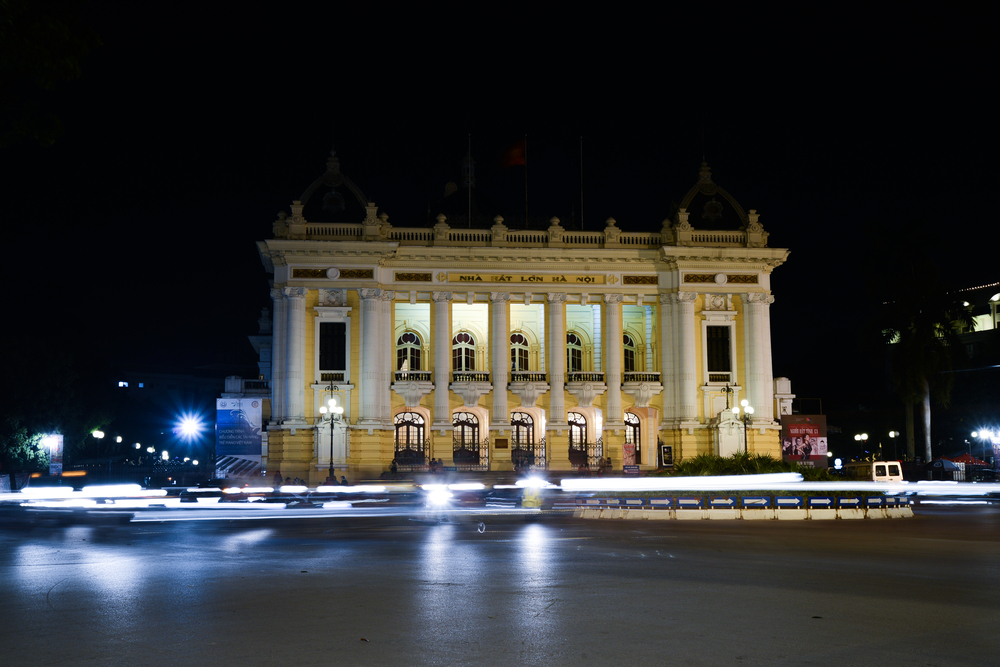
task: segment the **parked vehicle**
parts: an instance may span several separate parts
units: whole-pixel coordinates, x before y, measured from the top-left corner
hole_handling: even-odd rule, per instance
[[[868,461],[848,463],[844,466],[846,477],[861,480],[881,482],[903,482],[901,461]]]

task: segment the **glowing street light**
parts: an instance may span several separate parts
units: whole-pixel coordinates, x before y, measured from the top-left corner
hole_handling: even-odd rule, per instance
[[[732,411],[738,420],[743,422],[744,428],[744,451],[748,453],[748,425],[752,420],[752,415],[754,412],[754,408],[749,405],[749,401],[745,399],[741,400],[742,412],[742,417],[740,406],[733,406]]]
[[[187,414],[181,416],[180,420],[175,430],[186,440],[190,441],[196,439],[200,434],[203,429],[203,424],[197,415]]]
[[[861,433],[854,436],[855,441],[863,443],[865,450],[864,448],[865,453],[868,453],[867,447],[868,433]]]
[[[332,397],[327,401],[327,405],[320,407],[321,418],[330,421],[330,454],[328,478],[334,483],[336,483],[335,471],[333,462],[334,454],[334,430],[335,424],[339,422],[344,411],[343,407],[339,406],[336,397]],[[339,391],[339,387],[330,384],[330,388],[331,395],[335,391]]]

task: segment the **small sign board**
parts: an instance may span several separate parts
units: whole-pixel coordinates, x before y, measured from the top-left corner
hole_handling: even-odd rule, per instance
[[[741,500],[742,507],[747,508],[766,508],[770,506],[770,496],[744,496]]]
[[[509,449],[509,442],[508,438],[495,438],[494,443],[494,449]]]
[[[862,506],[862,500],[860,496],[853,496],[849,497],[838,497],[838,506],[846,508],[858,508]]]
[[[661,445],[661,458],[662,466],[667,467],[673,467],[672,445]]]
[[[804,499],[800,496],[775,496],[775,503],[777,508],[788,508],[795,509],[802,508],[804,504]]]
[[[879,507],[883,506],[883,497],[870,496],[870,497],[865,498],[865,505],[868,507]]]
[[[649,501],[650,506],[654,509],[670,509],[673,505],[673,498],[650,498]]]
[[[639,465],[623,465],[623,471],[625,475],[639,475]]]
[[[714,497],[710,499],[709,504],[710,508],[735,508],[737,504],[737,501],[735,497],[730,496],[728,497]]]
[[[679,497],[677,500],[677,505],[678,509],[700,509],[703,505],[703,498],[699,497]]]
[[[643,498],[625,498],[622,503],[627,506],[634,507],[640,507],[646,504]]]
[[[834,497],[824,496],[813,496],[808,498],[808,506],[811,508],[833,508],[835,501]]]

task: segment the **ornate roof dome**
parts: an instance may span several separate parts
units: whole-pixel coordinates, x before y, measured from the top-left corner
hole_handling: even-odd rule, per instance
[[[335,151],[331,149],[326,171],[309,186],[300,197],[303,218],[311,222],[359,222],[365,219],[368,201],[355,183],[340,171],[340,163]]]
[[[688,222],[693,228],[709,230],[744,231],[747,227],[748,217],[742,208],[730,194],[712,181],[711,169],[706,162],[702,162],[698,181],[688,192],[680,203],[679,208],[688,211]]]

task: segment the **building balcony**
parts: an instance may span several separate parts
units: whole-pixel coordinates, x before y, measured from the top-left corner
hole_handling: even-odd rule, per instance
[[[230,376],[225,379],[225,389],[223,397],[232,398],[245,396],[250,397],[256,396],[266,398],[270,396],[270,385],[268,380],[260,379],[247,379],[237,376]]]
[[[452,380],[454,383],[465,382],[481,382],[490,383],[489,372],[464,371],[452,372]]]
[[[566,383],[589,382],[594,382],[603,383],[605,376],[604,372],[567,372],[566,377]]]
[[[346,377],[346,371],[328,371],[320,373],[320,383],[328,383],[337,382],[347,384]]]
[[[528,371],[512,371],[510,375],[510,383],[527,382],[547,382],[547,378],[546,373],[542,372]]]
[[[399,382],[413,381],[420,382],[432,382],[432,371],[396,371],[394,375],[394,381]]]
[[[626,372],[624,375],[624,381],[622,385],[622,391],[634,399],[636,407],[648,407],[652,397],[662,392],[662,386],[659,372]]]

